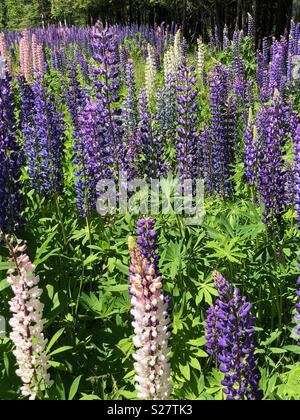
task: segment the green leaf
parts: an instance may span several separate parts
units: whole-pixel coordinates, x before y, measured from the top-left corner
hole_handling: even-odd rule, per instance
[[[0,282],[0,292],[4,291],[5,290],[10,287],[10,285],[6,279],[2,280]]]
[[[94,262],[98,260],[99,258],[97,254],[91,254],[93,255],[89,255],[84,261],[84,266],[88,266],[92,264]]]
[[[296,354],[300,354],[300,347],[295,345],[287,345],[289,346],[285,346],[282,348],[288,351]]]
[[[273,354],[282,354],[287,352],[287,350],[282,348],[275,348],[271,347],[270,350]]]
[[[99,397],[95,395],[91,395],[83,394],[83,396],[79,399],[82,400],[100,400],[100,398]]]
[[[46,354],[47,352],[47,355],[53,346],[58,340],[61,336],[65,330],[65,328],[63,328],[61,329],[55,333],[51,340],[50,341],[46,349]]]
[[[188,364],[184,366],[180,364],[179,363],[179,367],[180,371],[185,378],[189,381],[190,379],[190,366]]]
[[[49,354],[49,358],[51,356],[65,352],[71,349],[73,349],[73,346],[63,346],[55,350]]]
[[[69,396],[68,400],[73,400],[78,390],[82,376],[83,375],[80,375],[74,380],[72,384],[69,392]]]
[[[128,292],[129,287],[128,284],[120,285],[111,286],[106,289],[106,291],[111,292]]]
[[[13,264],[5,262],[1,262],[0,260],[0,271],[6,271],[13,266]]]

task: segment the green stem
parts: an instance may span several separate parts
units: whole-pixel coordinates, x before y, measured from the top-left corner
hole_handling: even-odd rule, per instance
[[[59,199],[57,195],[55,195],[55,202],[57,213],[58,219],[61,227],[63,238],[64,243],[64,247],[67,248],[68,244],[67,236],[66,233],[63,221],[62,215],[60,209],[59,203]]]

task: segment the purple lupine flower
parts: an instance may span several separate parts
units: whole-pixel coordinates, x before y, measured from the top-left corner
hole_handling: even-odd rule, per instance
[[[13,233],[21,222],[21,212],[23,208],[21,193],[21,182],[20,184],[21,169],[23,162],[23,155],[22,150],[17,141],[16,124],[14,113],[13,95],[10,84],[11,80],[7,71],[3,79],[0,77],[0,163],[0,230],[6,233]]]
[[[297,127],[296,132],[294,138],[294,166],[295,188],[295,194],[294,198],[295,202],[295,209],[297,214],[296,219],[296,221],[298,225],[299,231],[300,229],[300,123]]]
[[[196,179],[199,173],[199,169],[196,160],[196,150],[198,137],[195,128],[197,117],[198,107],[196,98],[197,98],[198,91],[195,87],[197,80],[194,67],[187,68],[186,66],[182,65],[179,67],[177,93],[178,91],[177,102],[178,122],[176,143],[178,171],[182,180],[187,179]]]
[[[228,182],[229,166],[228,156],[228,152],[226,140],[226,135],[227,131],[226,126],[226,110],[227,106],[226,104],[228,93],[227,73],[222,65],[218,65],[210,72],[210,101],[212,120],[213,158],[214,188],[217,194],[224,195],[229,195]]]
[[[143,163],[141,158],[143,150],[142,138],[142,134],[140,129],[136,129],[135,131],[131,133],[127,140],[126,144],[123,168],[124,172],[126,172],[127,178],[129,180],[136,178],[143,178]]]
[[[75,143],[76,159],[75,163],[76,167],[76,182],[77,204],[79,210],[82,217],[87,217],[91,210],[96,205],[96,186],[100,179],[113,177],[113,159],[111,155],[111,150],[109,146],[110,137],[107,135],[107,131],[104,127],[104,115],[103,110],[98,101],[89,101],[86,105],[79,118],[80,130],[78,138]]]
[[[297,302],[295,307],[296,309],[295,319],[294,319],[296,324],[295,331],[295,336],[298,341],[297,342],[298,346],[300,346],[300,276],[297,281],[297,291],[296,289]]]
[[[76,58],[80,68],[81,72],[82,75],[86,83],[87,82],[89,81],[90,74],[89,73],[89,65],[85,55],[77,51],[76,54]]]
[[[135,81],[134,68],[134,64],[133,60],[128,60],[128,62],[126,65],[126,71],[125,84],[127,89],[125,101],[123,103],[123,109],[122,114],[123,126],[125,137],[129,137],[133,134],[137,127],[138,122],[137,101],[137,97]]]
[[[38,73],[33,85],[34,101],[34,112],[33,116],[34,128],[34,135],[30,145],[30,151],[25,150],[28,162],[34,155],[35,163],[34,171],[32,174],[33,178],[31,178],[33,188],[38,192],[48,197],[54,194],[61,194],[63,190],[63,164],[65,133],[65,125],[63,119],[63,114],[58,111],[56,104],[57,102],[53,94],[48,95],[43,84],[43,77]]]
[[[118,178],[122,165],[124,155],[122,139],[122,127],[121,110],[118,105],[119,101],[119,71],[118,52],[117,39],[112,29],[108,28],[102,29],[99,23],[93,29],[93,46],[94,52],[93,57],[96,62],[99,63],[99,67],[94,67],[93,71],[95,78],[96,96],[99,106],[102,110],[102,120],[105,142],[104,146],[108,152],[108,159],[102,161],[102,166],[107,166],[106,170],[115,178]]]
[[[261,198],[265,206],[264,214],[264,218],[265,223],[271,223],[273,218],[280,220],[284,204],[284,199],[285,195],[283,149],[284,125],[282,101],[279,92],[275,90],[273,102],[271,107],[267,108],[264,118],[265,125],[259,128],[259,142],[260,148],[258,155],[259,159],[259,185],[258,187]]]
[[[142,147],[143,155],[144,159],[147,159],[147,163],[145,167],[145,172],[148,179],[155,179],[160,176],[164,171],[164,164],[162,160],[157,157],[162,155],[163,151],[162,146],[162,138],[156,139],[154,131],[151,123],[152,119],[150,114],[148,100],[147,95],[145,89],[141,89],[139,93],[139,128],[141,135]]]
[[[229,47],[230,43],[229,39],[228,28],[226,24],[223,31],[223,51],[224,51]]]
[[[226,396],[227,400],[259,400],[263,397],[259,389],[260,374],[256,366],[257,358],[255,351],[257,345],[254,338],[255,332],[255,318],[250,313],[252,306],[245,297],[241,297],[239,289],[233,289],[223,276],[219,272],[214,272],[213,276],[219,296],[215,305],[208,310],[207,329],[206,337],[207,343],[206,347],[208,352],[215,360],[220,372],[224,373],[224,380],[220,381],[223,386],[223,391]]]
[[[69,113],[70,113],[71,119],[73,126],[73,137],[77,136],[80,128],[79,123],[79,117],[82,110],[86,101],[86,96],[82,87],[80,84],[78,76],[78,72],[77,68],[76,63],[72,61],[68,66],[67,81],[67,85],[64,91],[65,98]]]
[[[272,47],[271,54],[272,58],[270,64],[270,72],[269,87],[270,95],[273,96],[275,88],[278,89],[282,96],[286,80],[285,76],[286,70],[286,57],[284,45],[281,43],[275,42]]]
[[[234,31],[232,45],[233,43],[233,53],[234,57],[238,57],[239,55],[240,50],[239,39],[239,33],[238,31]]]
[[[34,94],[33,90],[32,85],[27,82],[24,76],[18,75],[18,80],[21,96],[21,102],[20,125],[24,142],[24,149],[26,152],[28,172],[30,179],[31,186],[35,189],[39,188],[38,187],[37,183],[39,178],[36,176],[37,168],[37,154],[35,144],[35,131],[33,118],[34,114]]]
[[[256,163],[257,155],[256,146],[255,144],[257,140],[257,130],[254,124],[252,111],[250,108],[249,115],[248,124],[245,133],[245,148],[244,155],[245,175],[247,179],[249,187],[253,187],[255,183],[257,171],[257,161]]]

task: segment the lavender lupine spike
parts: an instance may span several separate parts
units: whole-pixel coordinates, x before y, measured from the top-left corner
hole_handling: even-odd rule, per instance
[[[14,114],[12,90],[10,84],[11,79],[7,71],[4,78],[0,78],[0,163],[0,228],[6,233],[12,233],[19,225],[21,221],[21,212],[23,208],[22,202],[20,177],[21,175],[21,169],[23,162],[23,153],[20,146],[17,141],[16,123]]]
[[[230,173],[229,169],[228,152],[226,140],[226,134],[227,130],[226,125],[226,104],[228,93],[227,84],[227,74],[223,65],[217,65],[210,74],[210,101],[212,120],[212,128],[213,148],[212,152],[213,160],[214,184],[214,190],[219,194],[224,196],[229,194],[228,184],[228,174]]]
[[[129,247],[131,255],[130,275],[129,277],[131,300],[131,313],[134,318],[133,326],[135,331],[134,344],[137,349],[133,357],[135,361],[134,366],[136,373],[136,388],[138,392],[138,397],[142,399],[152,399],[165,400],[169,398],[171,392],[170,379],[170,368],[168,360],[168,354],[170,351],[168,347],[168,340],[170,335],[169,328],[170,321],[168,308],[169,298],[163,295],[163,289],[162,278],[158,268],[159,257],[157,253],[157,247],[156,243],[157,235],[154,229],[155,221],[152,219],[142,219],[138,221],[138,239],[136,245],[131,237],[129,241]]]
[[[33,116],[34,128],[34,138],[30,145],[31,148],[27,155],[28,162],[33,157],[36,161],[32,180],[32,185],[38,192],[44,194],[47,198],[53,194],[61,194],[63,189],[63,162],[65,134],[65,125],[63,119],[63,114],[57,110],[56,101],[53,94],[48,96],[44,84],[44,79],[39,73],[35,79],[33,86],[34,100],[34,112]]]
[[[172,73],[168,73],[166,77],[165,100],[164,121],[167,139],[172,141],[176,136],[176,119],[177,115],[176,110],[176,97],[177,93],[176,84],[176,77]]]
[[[284,173],[283,146],[284,129],[283,110],[282,101],[279,93],[276,89],[275,92],[272,106],[268,108],[266,114],[265,125],[259,133],[261,137],[259,140],[260,148],[258,156],[259,158],[259,191],[263,202],[265,206],[264,217],[265,223],[271,223],[273,218],[280,220],[282,211],[284,206],[285,190],[284,179],[285,181]]]
[[[125,83],[127,90],[126,97],[123,106],[122,116],[124,133],[125,137],[131,136],[137,128],[138,121],[137,102],[137,95],[135,81],[134,68],[134,64],[133,60],[129,60],[125,67]]]
[[[253,116],[252,110],[250,108],[249,115],[248,124],[245,133],[245,146],[244,157],[245,171],[245,175],[247,179],[249,187],[253,187],[255,183],[256,179],[257,171],[257,161],[256,163],[257,155],[256,147],[257,137],[257,129],[254,125]]]
[[[79,210],[82,217],[87,217],[91,210],[96,205],[96,188],[97,184],[100,179],[109,178],[114,176],[114,160],[111,154],[111,145],[109,144],[110,138],[106,129],[104,119],[106,114],[98,101],[89,101],[86,105],[79,119],[80,126],[81,126],[78,138],[75,144],[75,148],[77,155],[75,163],[76,165],[76,170],[75,174],[77,178],[76,182],[77,204]]]
[[[6,237],[11,257],[11,262],[15,266],[8,271],[8,282],[11,286],[14,296],[9,303],[11,311],[13,315],[9,323],[12,328],[10,337],[15,345],[15,349],[13,353],[16,358],[18,366],[16,373],[21,379],[23,383],[21,390],[23,396],[27,397],[31,400],[35,400],[39,393],[52,385],[48,371],[50,367],[45,349],[47,344],[43,331],[44,326],[43,313],[44,306],[40,301],[40,297],[43,292],[37,285],[39,282],[39,277],[34,274],[35,269],[25,252],[27,246],[15,246],[11,237]]]
[[[299,231],[300,229],[300,123],[297,127],[296,134],[294,138],[294,168],[295,190],[294,192],[295,208],[297,214],[296,219]],[[295,335],[298,342],[299,347],[300,345],[300,276],[297,282],[298,289],[296,292],[297,298],[295,320],[296,325],[295,330]]]
[[[215,305],[208,310],[208,317],[206,323],[206,337],[207,343],[206,347],[208,352],[213,358],[220,371],[224,374],[224,380],[220,381],[223,386],[223,391],[226,396],[227,400],[261,400],[262,394],[259,390],[260,375],[256,365],[257,357],[255,354],[256,347],[256,343],[254,338],[255,332],[254,326],[255,320],[250,313],[252,306],[245,297],[241,297],[239,289],[233,289],[223,276],[219,272],[214,272],[213,277],[219,296]]]
[[[228,28],[226,24],[223,31],[223,51],[226,51],[230,44],[228,30]]]
[[[86,96],[82,87],[79,81],[79,77],[76,62],[72,61],[68,66],[67,85],[65,90],[64,90],[66,102],[71,118],[73,126],[73,137],[76,138],[79,132],[80,127],[79,122],[79,117],[82,110],[85,104],[86,100]]]
[[[194,73],[195,69],[194,67],[187,68],[187,67],[183,65],[179,67],[177,93],[178,91],[177,102],[178,122],[176,143],[178,171],[182,180],[187,179],[196,179],[199,173],[199,169],[196,160],[196,148],[198,136],[197,136],[195,124],[196,124],[198,107],[196,99],[197,97],[198,91],[195,86],[197,79]]]
[[[294,320],[296,325],[294,331],[295,337],[297,341],[298,346],[300,346],[300,276],[297,281],[297,289],[296,293],[297,299],[296,308],[296,312]]]
[[[103,159],[102,165],[108,173],[111,173],[114,178],[118,178],[122,165],[124,155],[122,139],[122,127],[121,110],[118,105],[119,101],[119,69],[117,39],[113,31],[108,28],[102,29],[99,23],[93,28],[93,43],[94,53],[93,57],[96,62],[99,63],[99,67],[94,67],[93,72],[96,77],[95,84],[97,101],[102,113],[102,118],[101,122],[103,131],[103,138],[104,146],[107,151],[107,159]]]

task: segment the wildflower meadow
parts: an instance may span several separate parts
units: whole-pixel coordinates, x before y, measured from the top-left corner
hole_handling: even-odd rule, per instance
[[[234,30],[226,26],[211,28],[209,37],[187,37],[185,28],[174,23],[148,24],[111,23],[101,19],[89,25],[45,24],[20,30],[3,29],[0,36],[0,400],[300,400],[300,388],[300,23],[293,19],[281,36],[267,36],[258,41],[254,17],[249,13],[246,20]]]

